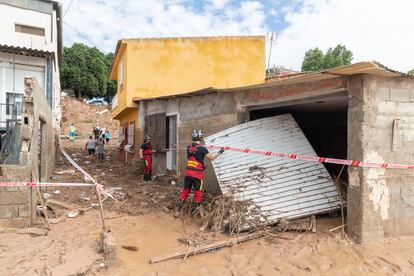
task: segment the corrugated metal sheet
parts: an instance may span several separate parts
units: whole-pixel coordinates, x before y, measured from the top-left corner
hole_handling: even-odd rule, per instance
[[[266,220],[267,223],[273,223],[282,218],[293,219],[315,214],[328,212],[339,208],[340,202],[336,187],[332,179],[323,164],[303,161],[227,151],[220,157],[213,162],[213,167],[216,173],[218,181],[223,193],[233,193],[238,200],[250,201],[250,208],[260,211],[261,220]],[[294,119],[290,113],[253,121],[233,127],[206,138],[206,144],[280,152],[317,156]]]
[[[47,58],[55,54],[52,52],[35,49],[28,48],[24,47],[13,46],[0,44],[0,52],[10,53],[19,54],[17,55],[31,56]]]

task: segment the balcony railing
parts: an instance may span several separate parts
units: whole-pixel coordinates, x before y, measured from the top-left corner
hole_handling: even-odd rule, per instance
[[[0,129],[4,129],[8,120],[16,120],[19,114],[20,115],[21,113],[21,109],[20,111],[17,105],[2,103],[0,103]]]
[[[2,130],[2,133],[0,137],[0,163],[9,164],[18,164],[21,145],[20,134],[20,128],[21,124],[20,119],[21,110],[18,109],[22,107],[17,105],[0,103],[0,130]]]

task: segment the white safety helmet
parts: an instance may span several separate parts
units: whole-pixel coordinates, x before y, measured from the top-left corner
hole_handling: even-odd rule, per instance
[[[201,130],[202,129],[196,129],[192,131],[192,140],[195,141],[200,141],[202,140],[204,135]]]

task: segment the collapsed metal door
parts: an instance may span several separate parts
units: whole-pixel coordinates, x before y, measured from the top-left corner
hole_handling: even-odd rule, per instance
[[[248,202],[251,209],[259,210],[261,220],[266,223],[276,223],[280,218],[294,219],[314,214],[323,213],[338,209],[341,204],[335,184],[323,164],[319,163],[261,155],[227,151],[212,163],[221,189],[223,193],[232,193],[236,199]],[[253,121],[233,127],[210,136],[206,138],[206,143],[218,146],[228,146],[236,148],[247,148],[268,151],[316,156],[317,155],[290,113]]]

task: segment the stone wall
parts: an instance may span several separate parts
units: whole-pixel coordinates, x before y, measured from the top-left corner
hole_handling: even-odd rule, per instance
[[[414,78],[384,78],[364,75],[350,78],[349,83],[350,95],[348,121],[348,157],[352,159],[368,161],[407,164],[414,164]],[[362,168],[350,167],[349,172],[348,207],[348,231],[358,242],[365,242],[391,236],[414,234],[414,170]]]
[[[25,78],[25,91],[22,117],[21,138],[22,143],[20,155],[19,164],[15,165],[1,165],[0,181],[31,181],[39,179],[42,181],[46,181],[52,173],[54,168],[57,145],[56,135],[56,131],[54,127],[54,116],[41,88],[35,78]],[[5,224],[10,225],[10,221],[25,221],[24,225],[30,224],[30,221],[35,218],[36,212],[36,195],[35,188],[17,187],[0,188],[0,224]]]

